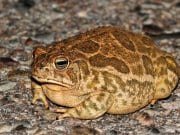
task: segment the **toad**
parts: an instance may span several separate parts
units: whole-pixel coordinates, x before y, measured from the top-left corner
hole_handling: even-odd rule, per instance
[[[59,113],[59,118],[69,117],[83,119],[94,119],[101,116],[105,113],[116,114],[125,114],[133,112],[142,108],[149,104],[155,103],[158,99],[162,99],[168,97],[177,84],[179,79],[179,68],[173,57],[166,52],[160,50],[152,40],[147,36],[140,34],[131,32],[115,26],[105,26],[96,28],[85,33],[80,34],[52,44],[45,47],[39,47],[35,49],[33,54],[34,60],[32,67],[32,85],[34,96],[32,100],[34,104],[40,99],[44,104],[47,109],[49,107],[48,100],[63,107],[55,110]]]

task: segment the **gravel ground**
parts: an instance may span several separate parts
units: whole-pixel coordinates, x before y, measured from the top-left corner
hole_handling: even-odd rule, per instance
[[[81,120],[69,118],[61,120],[56,120],[54,113],[44,109],[41,102],[37,105],[31,105],[32,94],[30,82],[30,78],[32,58],[32,51],[36,46],[49,44],[87,30],[102,25],[117,25],[136,32],[142,32],[151,36],[159,43],[159,47],[168,52],[172,53],[180,65],[180,4],[179,0],[80,0],[6,0],[0,0],[0,134],[5,135],[44,135],[48,134],[53,135],[117,135],[127,135],[131,134],[136,135],[151,135],[158,134],[169,135],[180,134],[180,84],[168,99],[159,101],[153,106],[148,106],[143,109],[132,114],[124,115],[111,115],[107,114],[95,120]]]

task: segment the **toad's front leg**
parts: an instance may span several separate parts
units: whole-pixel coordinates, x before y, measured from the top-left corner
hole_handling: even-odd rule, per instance
[[[59,116],[59,119],[67,117],[70,117],[82,119],[93,119],[98,117],[102,115],[106,112],[107,112],[110,107],[111,106],[113,102],[110,93],[106,92],[103,92],[99,91],[101,92],[92,93],[89,98],[84,101],[77,106],[73,108],[67,109],[58,109],[55,111],[59,112],[64,113]]]
[[[49,106],[46,96],[44,95],[42,87],[38,84],[36,82],[32,81],[31,85],[33,90],[33,95],[34,93],[32,101],[33,104],[36,104],[37,100],[41,100],[44,104],[46,109],[50,107]]]

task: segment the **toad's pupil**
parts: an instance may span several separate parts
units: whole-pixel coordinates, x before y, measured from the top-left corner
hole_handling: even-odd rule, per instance
[[[66,67],[68,64],[68,60],[64,58],[60,59],[57,59],[55,64],[58,69],[62,69],[66,68]]]
[[[56,64],[59,66],[67,65],[68,62],[66,61],[58,61]]]

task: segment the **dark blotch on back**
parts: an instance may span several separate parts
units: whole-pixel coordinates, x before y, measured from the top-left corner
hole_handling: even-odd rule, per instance
[[[96,54],[98,55],[95,55],[91,57],[90,58],[89,60],[91,65],[98,67],[102,67],[111,66],[113,67],[120,72],[125,73],[129,73],[129,69],[127,65],[121,60],[118,59],[114,57],[109,58],[104,56],[100,54]]]
[[[175,73],[180,75],[180,70],[177,65],[175,61],[172,57],[168,56],[167,55],[165,59],[166,59],[168,69]]]
[[[166,75],[167,73],[167,69],[168,67],[167,62],[167,58],[163,57],[165,56],[161,56],[159,57],[158,57],[154,63],[156,66],[155,70],[156,74],[156,75],[163,76],[161,75]]]
[[[91,40],[87,40],[89,41],[86,41],[76,45],[75,48],[76,48],[81,51],[85,53],[94,53],[98,51],[99,49],[99,44]]]
[[[135,47],[133,43],[128,37],[129,36],[124,33],[122,33],[115,31],[111,33],[113,34],[113,35],[119,42],[119,43],[127,49],[134,52],[135,51]]]
[[[144,71],[143,69],[143,65],[139,64],[135,64],[137,65],[133,65],[131,66],[132,72],[133,74],[138,75],[143,75]]]
[[[142,41],[145,45],[150,46],[154,44],[155,44],[153,40],[149,37],[147,36],[143,36],[141,40],[142,40]]]
[[[150,58],[144,55],[142,56],[143,64],[147,74],[154,75],[154,71],[153,64]]]

